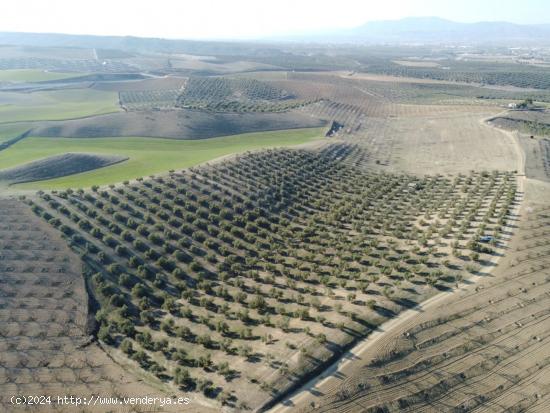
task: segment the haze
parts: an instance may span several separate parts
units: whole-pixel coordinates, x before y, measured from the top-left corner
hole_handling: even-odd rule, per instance
[[[150,2],[138,2],[126,0],[114,1],[103,0],[87,1],[54,0],[46,2],[39,0],[7,0],[2,2],[2,12],[0,16],[0,31],[35,32],[110,35],[128,35],[149,37],[222,39],[264,38],[268,36],[345,27],[353,27],[372,20],[395,19],[412,16],[435,16],[464,22],[487,21],[506,21],[525,24],[546,23],[548,4],[543,0],[531,0],[519,2],[509,0],[503,1],[490,0],[481,3],[475,0],[456,1],[418,0],[390,0],[382,2],[368,2],[360,0],[342,0],[338,2],[296,1],[286,0],[262,2],[248,0],[196,2],[161,0]]]

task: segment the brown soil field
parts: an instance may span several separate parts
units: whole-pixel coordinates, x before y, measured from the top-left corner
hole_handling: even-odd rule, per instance
[[[55,230],[34,215],[25,203],[11,199],[0,199],[0,410],[7,412],[17,411],[62,412],[104,412],[113,411],[113,406],[94,406],[94,408],[54,405],[16,407],[10,401],[11,397],[20,395],[51,396],[54,401],[60,396],[90,397],[94,395],[103,397],[148,395],[162,397],[174,396],[158,390],[159,384],[128,372],[117,364],[116,355],[109,355],[92,339],[92,327],[88,319],[88,299],[79,257],[71,252]],[[163,409],[162,411],[213,412],[203,401],[193,399],[187,408]],[[115,411],[130,412],[159,411],[159,407],[124,407]]]
[[[136,323],[140,335],[152,331],[156,342],[183,349],[194,361],[205,351],[186,335],[175,334],[169,326],[158,331],[157,322],[191,325],[195,335],[209,334],[214,343],[206,345],[215,367],[227,361],[240,374],[232,379],[219,378],[218,367],[208,368],[183,360],[193,377],[206,377],[246,406],[256,409],[293,387],[308,373],[387,320],[442,290],[452,289],[456,277],[478,272],[477,265],[492,261],[500,245],[476,258],[467,257],[468,239],[474,239],[479,230],[497,233],[495,207],[505,213],[513,177],[495,174],[462,175],[452,182],[436,175],[424,180],[400,175],[379,175],[341,166],[338,162],[350,152],[351,145],[329,145],[318,152],[278,151],[255,153],[213,167],[115,188],[111,192],[47,195],[35,201],[38,213],[54,214],[60,221],[55,225],[81,237],[108,256],[108,260],[89,254],[100,274],[94,278],[101,298],[100,284],[120,282],[102,264],[114,262],[149,288],[160,288],[167,294],[182,288],[180,277],[207,277],[215,291],[228,291],[215,298],[209,292],[202,293],[202,284],[189,296],[186,289],[174,297],[174,308],[155,309],[155,319]],[[272,226],[273,245],[282,245],[283,251],[245,236],[249,248],[224,236],[218,239],[214,226],[227,227],[213,219],[208,227],[213,242],[220,243],[235,256],[255,256],[256,248],[260,248],[261,262],[245,261],[243,270],[231,267],[231,277],[225,277],[224,265],[212,266],[210,262],[228,263],[227,254],[211,248],[212,242],[194,240],[182,248],[209,271],[200,275],[200,266],[186,265],[184,256],[172,264],[180,270],[167,269],[143,256],[143,261],[155,268],[159,282],[152,283],[126,264],[128,257],[120,255],[124,248],[139,257],[139,242],[133,243],[116,232],[101,238],[105,244],[98,244],[97,231],[82,231],[76,221],[89,229],[88,217],[101,217],[97,224],[106,234],[111,228],[108,219],[120,219],[126,201],[101,210],[106,205],[93,201],[98,196],[107,199],[126,197],[129,190],[144,197],[141,201],[128,193],[134,218],[139,220],[136,208],[141,208],[159,193],[173,200],[171,187],[185,190],[189,201],[200,194],[212,193],[212,201],[218,197],[229,200],[220,189],[235,190],[252,199],[272,193],[278,183],[260,178],[276,176],[282,170],[293,174],[296,187],[308,191],[308,195],[295,194],[283,213],[295,227],[293,236]],[[174,375],[174,365],[160,352],[136,335],[134,349],[145,349],[166,375]],[[394,228],[383,214],[388,204],[408,212],[407,225]],[[216,333],[202,321],[215,316],[227,304],[227,329]],[[234,300],[231,296],[244,291],[262,295],[267,309],[259,311],[244,299]],[[254,358],[218,346],[232,336],[232,346],[251,346]],[[162,210],[145,223],[160,226],[167,216]],[[380,202],[383,190],[398,185],[380,207],[370,202]],[[415,231],[426,231],[426,238],[402,234],[408,225]],[[234,335],[244,327],[241,322],[251,326],[251,338]],[[186,226],[177,225],[178,217],[169,225],[186,230],[173,239],[187,240]],[[343,214],[351,198],[356,209],[352,219]],[[286,267],[307,273],[307,280],[286,272]],[[292,310],[292,327],[284,326],[285,312]],[[364,219],[363,214],[372,209],[377,212],[374,220]],[[180,245],[167,241],[177,258]],[[130,297],[128,285],[118,284],[121,292]],[[251,309],[244,321],[240,318],[241,308]],[[383,230],[362,228],[376,222]],[[185,307],[201,316],[181,316],[186,313]],[[477,206],[466,215],[463,209],[470,204]],[[412,196],[422,209],[417,211],[411,203]],[[119,313],[109,304],[104,304],[111,314]],[[336,227],[331,224],[332,216],[339,216]],[[485,219],[488,227],[481,229],[478,223]],[[115,344],[122,338],[113,330]],[[159,199],[163,209],[171,205]],[[306,227],[308,236],[297,233]],[[319,284],[318,277],[323,277],[325,288]],[[193,228],[206,226],[193,221]],[[311,228],[310,219],[320,224]],[[146,242],[160,238],[153,234]],[[373,254],[372,260],[360,254]],[[451,249],[451,238],[458,240]],[[265,335],[273,338],[260,342]],[[441,207],[428,209],[432,203]],[[192,178],[190,187],[184,183]]]
[[[434,79],[427,79],[395,76],[371,73],[357,72],[353,72],[337,71],[335,72],[330,72],[330,74],[345,78],[349,78],[363,80],[369,80],[387,82],[410,83],[438,84],[461,84],[457,82],[452,82]]]
[[[471,170],[516,170],[519,156],[514,137],[505,131],[494,128],[484,122],[486,118],[493,116],[499,112],[498,108],[473,106],[405,105],[369,106],[377,112],[366,110],[359,106],[331,101],[324,101],[310,105],[302,110],[316,117],[337,122],[344,125],[337,137],[343,141],[357,143],[368,155],[369,161],[364,163],[365,167],[377,170],[412,173],[417,175],[439,173],[448,174],[465,173]],[[544,146],[540,151],[546,151]]]
[[[537,122],[543,124],[550,124],[550,111],[546,110],[511,110],[499,116],[506,119],[521,121],[526,121]]]
[[[550,137],[550,112],[546,111],[507,111],[489,119],[487,123],[505,130],[520,132],[531,136]]]
[[[46,85],[51,85],[72,83],[95,82],[136,82],[138,83],[145,79],[147,79],[145,75],[134,73],[109,73],[107,74],[92,74],[79,76],[65,79],[53,80],[44,81],[39,83]]]
[[[380,162],[381,168],[417,174],[434,173],[454,174],[466,172],[470,170],[518,170],[518,154],[515,140],[508,134],[487,125],[483,122],[484,118],[491,114],[491,110],[480,113],[476,110],[470,113],[466,111],[458,111],[454,113],[419,116],[401,116],[397,118],[371,119],[365,125],[366,131],[357,138]]]
[[[288,80],[273,81],[279,86],[303,98],[323,100],[301,109],[306,113],[345,125],[337,137],[356,143],[368,153],[368,160],[364,166],[380,170],[417,174],[436,173],[450,174],[467,172],[471,170],[516,170],[519,157],[514,137],[485,123],[486,119],[495,117],[503,110],[495,106],[464,103],[463,99],[457,99],[455,104],[416,104],[406,103],[409,99],[407,90],[401,88],[402,83],[387,79],[337,76],[333,73],[323,74],[288,73]]]
[[[86,153],[67,153],[65,154],[50,157],[31,162],[9,169],[0,170],[0,181],[6,181],[10,184],[36,181],[56,178],[96,169],[122,162],[128,159],[128,157],[112,155],[102,155]]]
[[[214,60],[200,60],[192,57],[190,58],[178,58],[170,59],[171,69],[188,70],[195,72],[201,72],[207,74],[226,74],[253,71],[281,69],[276,66],[262,63],[241,60],[230,62],[222,62]]]
[[[253,132],[291,129],[324,126],[326,122],[312,116],[296,111],[292,111],[281,113],[211,113],[199,111],[182,109],[169,111],[157,111],[117,113],[67,121],[43,122],[31,132],[31,136],[50,137],[66,137],[87,138],[100,137],[137,136],[182,139],[199,139]]]
[[[239,401],[225,411],[264,411],[272,400],[283,399],[272,412],[335,412],[548,411],[550,380],[550,275],[550,184],[542,182],[550,176],[550,140],[527,138],[487,123],[502,111],[493,103],[479,105],[460,99],[438,104],[411,103],[410,89],[399,86],[411,80],[363,73],[289,73],[257,76],[313,104],[282,113],[213,113],[195,110],[125,112],[67,121],[40,122],[31,135],[76,137],[141,136],[195,139],[257,131],[323,126],[333,121],[344,126],[319,147],[246,153],[186,171],[179,171],[94,191],[54,192],[32,197],[33,209],[68,235],[64,239],[18,200],[0,200],[0,321],[0,382],[5,410],[11,408],[4,395],[24,394],[183,395],[183,388],[177,386],[173,353],[159,351],[163,342],[188,354],[180,360],[194,380],[209,380]],[[102,307],[104,321],[120,313],[102,292],[105,285],[116,287],[133,310],[143,306],[144,318],[138,321],[137,310],[123,316],[138,328],[130,343],[165,370],[148,371],[120,350],[124,332],[110,325],[113,343],[93,341],[88,299]],[[130,82],[97,82],[95,88],[124,91],[173,90],[185,78],[159,78]],[[185,411],[221,411],[222,405],[189,387],[192,401]],[[496,234],[489,249],[476,258],[466,245],[486,233]],[[239,220],[250,212],[270,219],[269,233]],[[139,302],[127,280],[153,291],[154,303]],[[213,69],[208,61],[185,61],[181,67]],[[516,189],[516,176],[521,193],[512,207],[503,199]],[[145,263],[157,275],[151,279],[135,263]],[[83,264],[96,273],[85,286]],[[221,375],[224,363],[236,372],[235,377]],[[129,277],[119,277],[110,264],[120,266]],[[189,325],[195,338],[179,332]],[[200,365],[206,350],[212,363]],[[144,339],[149,331],[158,348]],[[414,83],[451,83],[414,79]],[[83,258],[68,250],[67,241]]]
[[[516,139],[520,142],[526,157],[526,164],[525,173],[528,178],[549,182],[550,182],[550,138],[532,138],[528,135],[516,133]]]

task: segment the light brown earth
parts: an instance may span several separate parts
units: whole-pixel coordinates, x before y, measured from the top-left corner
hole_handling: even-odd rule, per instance
[[[358,139],[365,144],[386,169],[416,174],[442,173],[447,174],[466,173],[471,170],[517,170],[516,160],[518,155],[516,144],[513,137],[484,123],[483,119],[494,113],[495,109],[488,108],[484,111],[478,111],[478,107],[469,112],[464,109],[453,113],[433,114],[403,115],[396,118],[372,119],[365,123],[366,132]]]
[[[96,82],[92,87],[93,89],[111,91],[138,91],[161,90],[168,90],[181,88],[186,83],[186,77],[168,76],[164,76],[162,77],[155,77],[137,81],[126,81],[104,82]]]

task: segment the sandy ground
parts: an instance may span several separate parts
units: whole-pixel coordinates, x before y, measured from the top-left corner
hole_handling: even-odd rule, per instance
[[[484,119],[494,113],[494,108],[484,112],[458,112],[451,114],[403,117],[392,119],[372,119],[365,125],[366,131],[360,135],[358,140],[363,143],[368,151],[384,166],[384,170],[416,174],[437,173],[447,174],[466,173],[472,170],[504,170],[508,171],[517,169],[516,164],[517,152],[515,139],[511,135],[491,127],[485,123]]]
[[[549,349],[546,329],[521,320],[539,312],[549,304],[538,296],[548,291],[545,272],[537,269],[515,278],[516,271],[529,271],[530,257],[521,265],[511,266],[530,252],[522,248],[522,236],[532,236],[529,219],[538,224],[535,212],[550,201],[548,185],[519,176],[519,185],[526,194],[517,226],[528,225],[511,240],[505,255],[492,275],[469,280],[452,292],[437,295],[413,310],[407,311],[385,324],[368,338],[360,343],[319,377],[311,381],[271,411],[275,412],[309,410],[354,412],[389,405],[393,411],[399,400],[427,389],[433,396],[439,380],[464,373],[464,378],[433,406],[408,399],[412,411],[445,411],[444,406],[459,405],[473,393],[487,394],[487,399],[507,398],[495,406],[514,406],[524,400],[517,394],[524,392],[531,406],[548,406],[548,371],[544,364],[540,379],[532,375],[508,379],[513,385],[498,383],[503,388],[475,390],[477,379],[490,381],[496,374],[502,380],[515,374],[513,369],[529,373],[550,355],[543,352]],[[518,170],[523,176],[525,158],[514,135],[491,127],[483,120],[498,113],[498,109],[460,106],[439,106],[394,104],[371,94],[367,89],[330,91],[343,94],[335,100],[349,99],[350,104],[321,110],[335,110],[362,127],[339,139],[359,145],[366,150],[365,163],[377,170],[423,174],[442,173],[446,174],[467,173],[471,170]],[[83,374],[91,378],[84,383],[79,377],[64,378],[63,374],[72,375],[73,366],[62,364],[63,371],[52,373],[46,368],[48,386],[36,387],[34,378],[17,384],[6,362],[1,365],[3,394],[18,392],[43,391],[88,394],[161,394],[158,385],[122,368],[94,343],[81,349],[68,346],[65,353],[84,358]],[[469,331],[473,331],[472,340],[479,342],[489,330],[491,335],[481,354],[488,360],[495,355],[490,349],[509,364],[488,368],[486,372],[476,373],[467,369],[482,362],[475,351],[452,354],[456,359],[448,370],[442,348],[451,349],[469,342]],[[499,325],[508,325],[521,323],[519,344],[506,344],[499,353],[500,340],[515,340],[509,330],[497,331]],[[196,399],[185,411],[208,412],[209,406]],[[10,319],[21,311],[9,303],[1,315]],[[429,359],[424,377],[412,368],[424,358]],[[13,351],[9,354],[11,366],[21,364],[22,351]],[[0,214],[18,207],[15,201],[0,203]],[[531,362],[526,362],[521,356],[533,351],[543,351]],[[508,319],[507,307],[522,305],[526,306]],[[438,325],[439,316],[451,319],[459,314],[455,327],[451,322]],[[60,239],[49,238],[50,242],[70,254]],[[18,218],[31,223],[37,220],[27,211]],[[494,320],[495,328],[478,325],[488,318]],[[524,300],[518,300],[517,291],[522,288],[528,289]],[[389,362],[377,367],[371,361],[385,357]],[[544,244],[531,246],[534,255],[545,249]],[[78,269],[71,274],[82,283]],[[381,80],[380,76],[357,74],[351,77],[368,76]],[[403,78],[391,78],[387,82],[408,81]],[[391,356],[405,352],[405,356],[394,360]],[[403,377],[393,378],[400,371],[408,373]],[[456,329],[460,334],[451,335],[447,329]],[[427,351],[413,351],[418,344]],[[0,267],[0,278],[8,276]],[[91,371],[85,370],[93,360]],[[491,301],[498,303],[493,309]],[[466,390],[454,390],[461,386]],[[82,294],[82,285],[77,290]]]

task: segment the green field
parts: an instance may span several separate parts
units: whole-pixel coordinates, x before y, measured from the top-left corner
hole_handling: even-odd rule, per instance
[[[126,138],[122,137],[110,138],[27,138],[5,150],[0,152],[0,168],[7,168],[50,156],[71,152],[90,152],[100,154],[114,154],[128,156],[129,160],[122,163],[88,172],[50,180],[17,185],[18,188],[35,189],[55,189],[89,187],[93,185],[103,185],[163,172],[173,169],[180,169],[196,165],[222,156],[256,149],[296,145],[312,141],[324,136],[324,127],[280,131],[252,133],[193,141],[137,137]]]
[[[17,124],[13,125],[0,125],[0,144],[6,141],[18,136],[25,132],[28,128],[23,124]]]
[[[65,79],[84,75],[84,73],[51,72],[49,71],[33,69],[16,69],[12,70],[0,70],[0,81],[11,82],[35,82],[55,80]]]
[[[0,92],[0,123],[42,120],[58,120],[76,118],[120,111],[117,92],[101,91],[85,88],[87,89],[73,89],[49,91],[43,91],[30,93]]]

